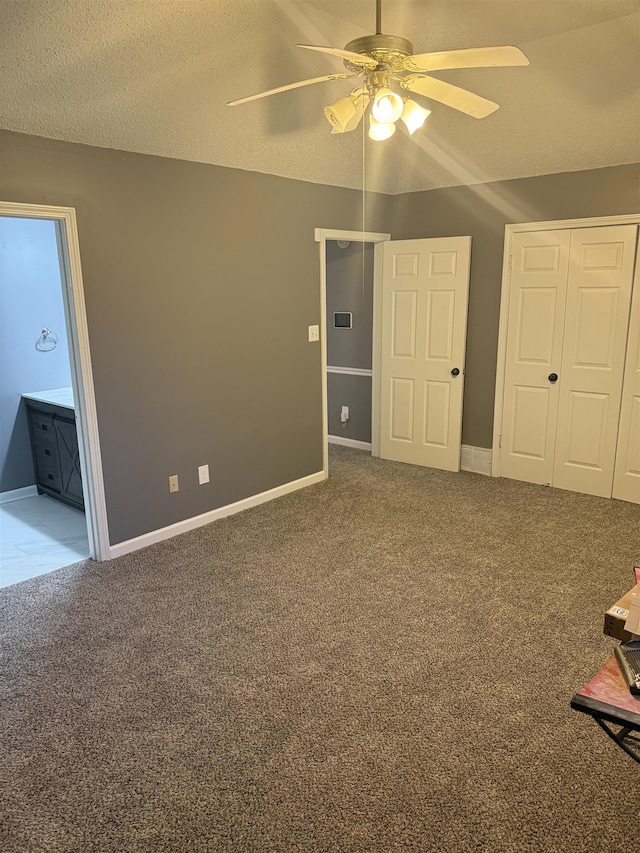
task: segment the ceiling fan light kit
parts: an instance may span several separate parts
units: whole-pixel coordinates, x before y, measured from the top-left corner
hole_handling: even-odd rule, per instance
[[[417,130],[421,128],[432,111],[423,108],[415,102],[408,98],[405,98],[404,107],[401,118],[406,127],[409,134],[412,135]]]
[[[369,137],[379,142],[395,134],[397,120],[401,119],[410,135],[422,126],[431,111],[393,90],[394,86],[445,105],[477,119],[486,117],[499,108],[498,104],[467,90],[458,87],[430,75],[434,71],[464,68],[527,66],[529,61],[523,52],[515,46],[486,47],[426,53],[414,55],[412,43],[403,37],[383,34],[381,30],[381,14],[382,0],[376,0],[376,33],[352,40],[343,49],[311,45],[296,45],[302,48],[342,58],[349,73],[330,74],[293,83],[227,103],[232,106],[269,96],[281,92],[329,80],[364,77],[362,85],[324,110],[333,134],[352,131],[359,125],[369,105]]]
[[[353,90],[349,96],[342,98],[334,104],[324,108],[325,115],[332,127],[332,133],[340,133],[347,132],[355,128],[359,123],[370,100],[367,90],[361,87]]]
[[[402,97],[394,92],[389,88],[385,86],[381,86],[375,93],[372,108],[372,114],[378,122],[390,122],[395,123],[402,115],[404,104]]]
[[[396,129],[395,123],[391,122],[381,122],[377,121],[372,112],[369,116],[370,127],[368,136],[375,141],[382,141],[391,137],[395,133]]]

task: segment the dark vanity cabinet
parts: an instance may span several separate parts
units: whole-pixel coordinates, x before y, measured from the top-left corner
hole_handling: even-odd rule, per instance
[[[74,410],[66,407],[32,400],[25,400],[27,411],[38,493],[48,495],[84,511],[83,490]]]

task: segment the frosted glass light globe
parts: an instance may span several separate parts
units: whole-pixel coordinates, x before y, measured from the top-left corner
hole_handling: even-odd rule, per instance
[[[372,109],[373,116],[379,122],[387,123],[394,122],[401,117],[404,106],[401,96],[393,92],[388,87],[381,87],[376,93]]]
[[[429,116],[431,111],[423,108],[413,101],[407,98],[401,118],[406,126],[409,133],[411,135],[424,124],[425,120]]]
[[[369,137],[376,141],[382,141],[391,137],[395,132],[396,128],[395,124],[386,122],[378,122],[373,115],[369,115],[370,122]]]

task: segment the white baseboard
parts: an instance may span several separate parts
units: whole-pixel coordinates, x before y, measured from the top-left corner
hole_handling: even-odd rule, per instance
[[[461,470],[491,476],[491,469],[492,453],[491,449],[481,448],[462,445],[461,450]]]
[[[282,485],[275,488],[231,504],[168,526],[117,544],[110,546],[109,559],[124,555],[191,530],[205,525],[217,520],[283,496],[293,491],[304,488],[327,479],[326,471],[321,471],[316,473]]]
[[[31,497],[38,496],[37,487],[34,485],[0,493],[0,505]]]
[[[371,453],[372,447],[371,443],[334,435],[328,435],[328,443],[333,444],[340,445],[358,449],[367,450]]]

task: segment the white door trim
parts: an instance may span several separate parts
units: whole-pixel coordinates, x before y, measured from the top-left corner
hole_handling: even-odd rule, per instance
[[[83,476],[83,486],[90,553],[93,559],[100,561],[110,558],[110,549],[102,467],[85,304],[76,217],[74,208],[0,201],[0,216],[53,220],[55,224],[61,267],[62,293],[69,346],[72,385],[75,405],[80,459]]]
[[[314,231],[314,240],[319,243],[320,261],[320,292],[321,310],[320,327],[322,331],[321,336],[322,421],[323,449],[323,469],[325,476],[328,476],[328,442],[327,383],[326,299],[327,283],[326,254],[326,241],[331,240],[348,240],[354,242],[368,242],[377,244],[391,239],[391,235],[386,233],[340,230],[317,228]],[[379,336],[377,332],[380,317],[376,310],[379,285],[377,273],[378,259],[376,252],[374,259],[373,303],[374,307],[373,328],[372,377],[372,455],[379,455],[378,419],[379,409],[377,385],[376,348]],[[376,439],[378,450],[376,454]]]
[[[494,422],[493,431],[491,476],[497,477],[501,476],[500,463],[500,438],[502,433],[503,415],[504,386],[506,363],[506,350],[509,312],[511,279],[510,260],[512,253],[512,239],[514,234],[522,232],[600,227],[627,224],[640,224],[640,214],[624,214],[618,215],[580,219],[560,220],[511,224],[505,225],[505,236],[503,258],[499,328],[494,406]]]

